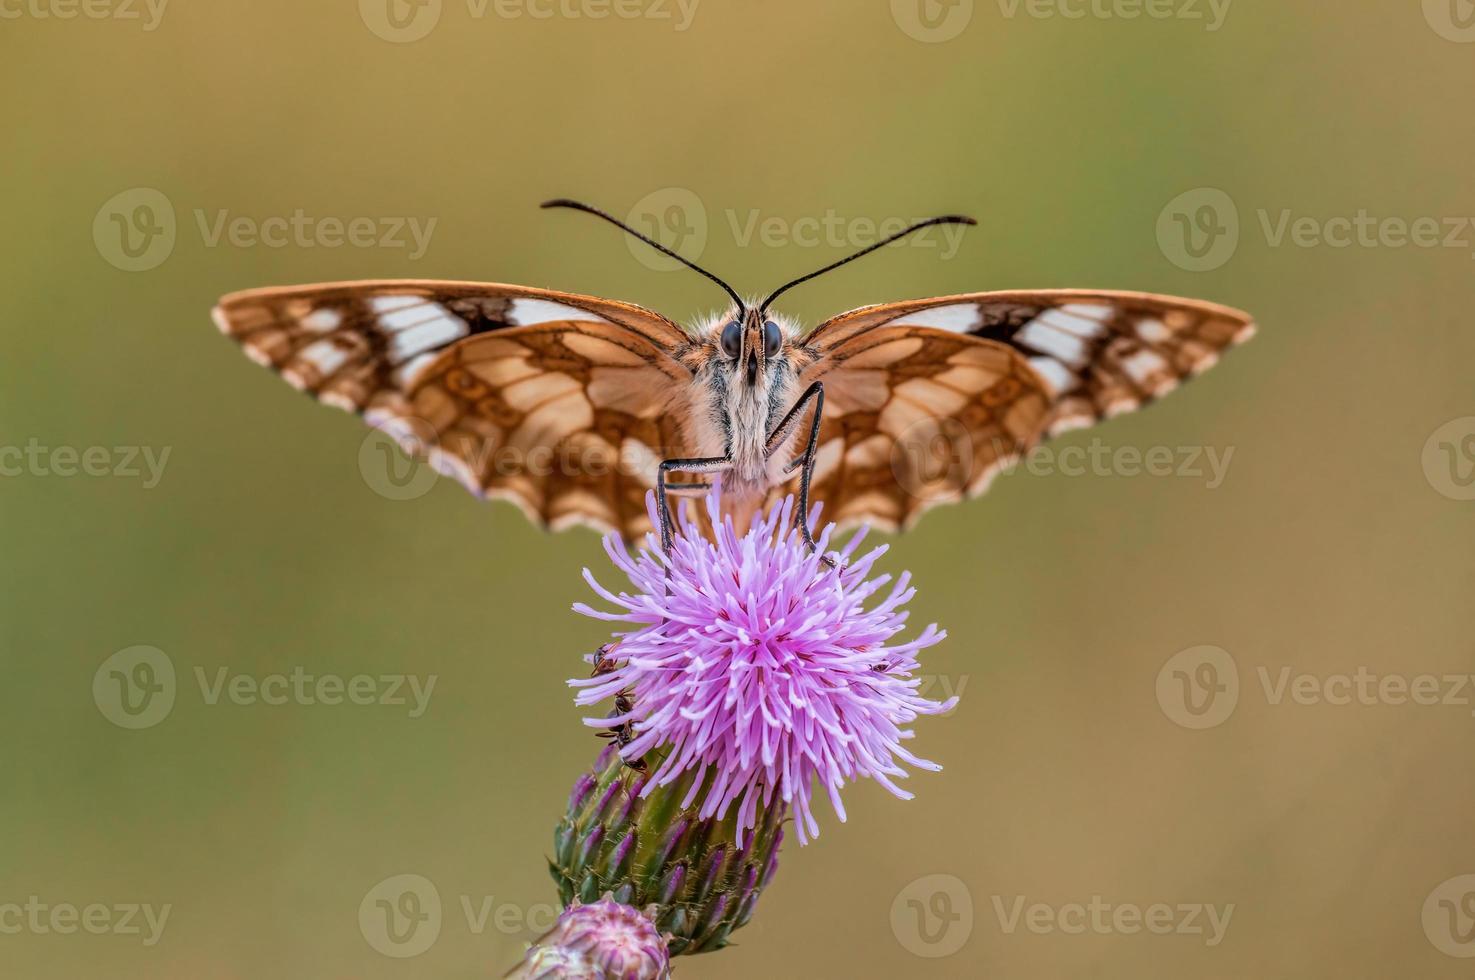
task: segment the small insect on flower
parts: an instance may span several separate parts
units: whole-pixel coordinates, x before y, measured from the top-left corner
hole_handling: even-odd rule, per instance
[[[824,562],[834,527],[825,528],[811,551],[789,497],[758,518],[741,536],[721,510],[718,486],[705,499],[713,537],[705,538],[691,513],[682,514],[681,533],[668,553],[651,535],[637,556],[627,555],[617,536],[606,537],[606,552],[634,586],[633,593],[607,591],[585,570],[586,582],[617,611],[599,611],[581,603],[574,609],[595,618],[633,624],[633,630],[617,635],[619,657],[596,667],[594,677],[570,681],[581,707],[616,698],[616,714],[585,720],[591,727],[619,729],[623,758],[640,759],[661,749],[644,794],[694,771],[698,775],[684,807],[700,802],[696,818],[722,817],[736,805],[739,831],[752,828],[758,808],[779,800],[793,807],[801,844],[819,833],[810,803],[814,782],[821,783],[841,821],[846,818],[839,791],[845,782],[868,776],[902,799],[912,796],[894,782],[909,775],[901,764],[932,771],[940,767],[907,751],[901,744],[913,734],[903,727],[922,715],[945,713],[957,701],[934,702],[921,696],[916,654],[946,636],[932,624],[911,641],[887,645],[905,626],[904,605],[915,595],[907,576],[869,575],[884,546],[855,557],[865,531],[854,536],[839,553],[838,568]]]
[[[618,664],[611,654],[616,644],[605,644],[594,656],[595,665],[591,677],[599,677],[617,670]],[[634,739],[633,724],[627,721],[597,733],[599,738],[616,739],[622,751]],[[634,711],[633,691],[627,688],[617,692],[614,698],[616,716],[629,717]],[[640,773],[645,773],[649,770],[644,758],[631,759],[626,756],[623,760],[628,767]]]

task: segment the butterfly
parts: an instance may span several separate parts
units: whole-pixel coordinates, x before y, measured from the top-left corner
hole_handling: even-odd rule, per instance
[[[1255,327],[1246,313],[1213,303],[1137,292],[1070,290],[980,292],[869,306],[833,317],[807,333],[770,307],[786,291],[927,226],[974,221],[949,215],[917,224],[776,290],[761,302],[746,301],[721,279],[595,207],[562,199],[542,205],[580,210],[610,222],[722,287],[732,302],[725,311],[684,328],[663,316],[629,303],[514,285],[426,280],[380,280],[259,289],[227,294],[214,309],[214,321],[252,357],[319,401],[359,414],[478,495],[509,500],[533,520],[555,529],[581,523],[618,531],[629,540],[656,529],[668,549],[674,533],[668,497],[703,494],[720,478],[725,509],[742,518],[782,494],[798,491],[797,523],[811,548],[810,500],[823,501],[826,518],[843,525],[865,522],[890,530],[909,527],[928,507],[981,494],[996,476],[1047,437],[1143,407],[1215,364],[1224,350],[1251,337]],[[655,489],[658,528],[652,528],[644,499]]]

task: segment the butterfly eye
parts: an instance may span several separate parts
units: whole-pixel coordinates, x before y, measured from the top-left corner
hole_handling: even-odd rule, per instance
[[[721,336],[721,346],[724,353],[729,357],[734,359],[738,357],[741,349],[741,323],[734,321],[726,325]]]
[[[779,327],[773,320],[767,320],[764,325],[764,346],[765,358],[772,358],[776,356],[782,344],[782,335]]]

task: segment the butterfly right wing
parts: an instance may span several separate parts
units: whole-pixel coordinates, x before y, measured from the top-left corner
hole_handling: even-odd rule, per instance
[[[644,502],[660,458],[686,453],[686,440],[678,426],[692,374],[675,357],[688,342],[682,329],[658,315],[628,304],[519,286],[411,280],[385,280],[254,290],[225,296],[214,311],[216,323],[255,360],[279,372],[290,384],[324,402],[359,414],[477,494],[511,500],[533,520],[555,528],[583,522],[635,537],[649,528]]]
[[[975,293],[867,307],[837,316],[819,326],[805,338],[806,344],[825,352],[883,327],[918,327],[992,342],[1013,349],[1046,384],[1051,394],[1051,408],[1044,433],[1054,435],[1140,409],[1215,365],[1226,350],[1253,337],[1254,321],[1240,310],[1204,301],[1141,292],[1057,289]]]
[[[1047,437],[1144,407],[1216,363],[1221,353],[1254,334],[1248,315],[1218,304],[1146,293],[1091,290],[1040,290],[964,294],[862,308],[826,321],[803,339],[809,361],[800,382],[824,381],[826,401],[816,458],[813,494],[826,504],[825,518],[847,523],[866,521],[888,528],[909,526],[930,506],[983,493],[992,478]]]

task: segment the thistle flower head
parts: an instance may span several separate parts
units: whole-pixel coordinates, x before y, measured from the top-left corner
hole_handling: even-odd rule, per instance
[[[839,790],[845,782],[870,776],[899,798],[911,797],[893,781],[907,775],[901,764],[929,770],[941,768],[908,752],[901,744],[913,734],[903,727],[920,715],[946,712],[957,701],[933,702],[919,695],[916,654],[946,636],[931,624],[913,640],[888,646],[906,622],[903,606],[915,595],[907,576],[870,575],[883,546],[855,558],[864,530],[847,542],[838,568],[821,561],[835,527],[825,527],[812,553],[795,526],[793,497],[783,500],[741,535],[720,514],[717,488],[705,500],[713,536],[704,538],[690,515],[683,513],[681,531],[669,556],[649,537],[638,555],[629,557],[615,536],[606,537],[605,550],[635,591],[616,594],[601,587],[587,569],[584,578],[615,611],[600,611],[579,603],[575,609],[591,617],[633,624],[608,654],[618,666],[592,678],[573,681],[579,705],[592,705],[630,689],[629,711],[585,721],[595,727],[631,725],[623,756],[634,760],[659,748],[665,749],[646,786],[646,793],[694,770],[698,775],[682,807],[698,803],[698,818],[722,817],[736,805],[739,831],[752,827],[760,803],[772,804],[775,794],[793,809],[801,844],[819,833],[810,801],[814,783],[821,783],[841,821],[846,817]]]
[[[607,896],[596,903],[582,904],[576,901],[562,913],[552,929],[530,948],[522,964],[507,976],[516,980],[665,980],[669,975],[669,961],[665,942],[646,913],[619,903]]]
[[[670,956],[704,953],[724,948],[733,934],[751,920],[760,896],[776,874],[785,813],[782,805],[759,810],[757,825],[740,845],[734,813],[723,819],[696,820],[679,806],[698,777],[690,770],[675,782],[644,793],[648,777],[623,763],[612,743],[601,752],[593,767],[575,782],[565,814],[555,829],[550,870],[565,906],[606,896],[626,905],[643,908],[665,938]]]

